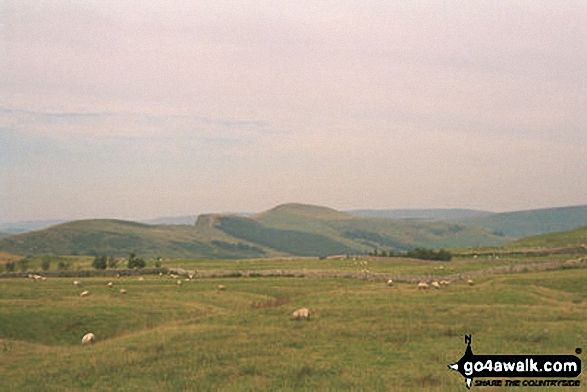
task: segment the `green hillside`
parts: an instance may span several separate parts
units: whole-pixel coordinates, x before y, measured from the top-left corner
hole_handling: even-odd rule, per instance
[[[375,248],[382,250],[404,251],[416,247],[446,248],[463,246],[500,245],[512,239],[495,235],[484,229],[467,227],[453,223],[439,222],[417,222],[403,221],[381,218],[368,218],[356,216],[324,207],[296,204],[286,204],[249,218],[239,218],[240,226],[233,220],[225,217],[216,220],[217,228],[235,237],[255,241],[246,230],[242,222],[249,222],[250,227],[260,227],[252,222],[260,223],[264,230],[279,230],[273,234],[293,231],[312,235],[313,240],[309,241],[310,237],[297,235],[298,237],[277,236],[280,240],[280,244],[272,243],[262,243],[265,245],[289,253],[294,248],[300,249],[311,244],[322,254],[345,253],[349,252],[360,253],[371,251]],[[287,241],[291,242],[287,249],[283,247]]]
[[[461,219],[456,222],[466,225],[487,228],[492,230],[496,233],[502,234],[509,237],[520,238],[547,233],[560,232],[569,230],[587,225],[587,205],[579,206],[555,208],[499,213],[483,217]]]
[[[570,231],[551,233],[528,237],[507,244],[506,248],[557,248],[570,247],[583,246],[587,245],[587,226],[576,229]]]
[[[133,222],[114,220],[83,220],[58,225],[43,230],[16,235],[6,238],[0,239],[0,250],[22,255],[48,254],[73,255],[77,254],[127,256],[131,251],[142,257],[188,258],[193,257],[226,258],[263,257],[279,254],[255,245],[236,240],[212,228],[197,228],[185,225],[149,225]]]
[[[439,248],[491,246],[501,245],[514,239],[492,233],[487,229],[467,226],[452,222],[401,221],[383,218],[370,218],[355,216],[325,207],[297,204],[284,204],[249,218],[230,214],[216,214],[200,215],[195,225],[153,225],[115,220],[88,220],[65,223],[42,230],[0,239],[0,250],[21,255],[56,254],[63,255],[70,254],[127,256],[131,251],[141,257],[188,258],[251,258],[281,256],[325,256],[337,254],[363,254],[375,249],[395,252],[408,250],[416,247]]]
[[[425,220],[429,221],[448,220],[482,217],[494,214],[495,213],[481,210],[461,209],[444,209],[441,208],[437,209],[373,209],[355,210],[347,211],[347,213],[358,216],[378,218],[386,218],[402,220]]]

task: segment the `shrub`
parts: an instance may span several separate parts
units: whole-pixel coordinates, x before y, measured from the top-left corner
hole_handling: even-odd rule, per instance
[[[41,264],[41,267],[43,271],[47,271],[50,269],[51,263],[51,259],[48,257],[44,257]]]
[[[113,269],[117,268],[119,260],[114,257],[115,256],[111,256],[109,257],[108,258],[108,263],[107,261],[108,267],[109,268]]]
[[[134,253],[130,253],[128,261],[128,268],[131,269],[137,268],[140,269],[145,267],[146,266],[146,262],[142,259],[141,258],[137,258],[135,254]]]
[[[17,263],[19,264],[19,268],[21,272],[25,272],[28,268],[29,264],[29,261],[26,259],[22,259]]]
[[[59,270],[68,270],[70,267],[70,262],[63,260],[59,260],[57,268]]]
[[[107,257],[105,256],[96,256],[92,264],[93,268],[97,269],[101,269],[103,270],[107,268]]]

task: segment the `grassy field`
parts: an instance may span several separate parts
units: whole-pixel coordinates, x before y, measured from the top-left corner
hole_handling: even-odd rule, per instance
[[[461,280],[441,290],[419,292],[413,284],[396,284],[390,287],[381,282],[353,279],[268,277],[185,280],[180,285],[166,276],[125,277],[114,280],[115,288],[109,290],[106,278],[81,278],[82,285],[79,289],[72,284],[73,279],[53,278],[36,282],[26,278],[0,279],[0,391],[129,391],[378,390],[466,391],[461,375],[447,370],[446,365],[459,359],[464,351],[463,334],[473,334],[473,350],[480,354],[574,354],[576,348],[587,348],[587,268],[477,277],[475,286],[469,287]],[[436,271],[437,263],[397,262],[396,267],[412,273],[426,267]],[[294,309],[308,306],[313,313],[310,321],[293,321],[289,318]],[[369,268],[395,271],[392,262],[378,261],[368,263]],[[98,339],[94,345],[81,347],[81,336],[92,331]],[[248,267],[268,268],[267,263],[291,263],[295,261],[246,262]],[[321,260],[329,263],[328,268],[341,268],[353,260]],[[475,267],[477,261],[457,260],[454,268]],[[296,260],[310,268],[316,268],[317,260]],[[219,265],[211,263],[208,268],[222,268],[238,263]],[[78,295],[83,290],[90,290],[90,296],[83,298]],[[188,269],[194,262],[177,263]],[[227,286],[225,291],[217,290],[219,283]],[[120,295],[119,288],[125,288],[129,294]]]

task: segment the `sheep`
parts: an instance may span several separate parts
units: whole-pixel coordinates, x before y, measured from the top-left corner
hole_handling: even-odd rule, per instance
[[[310,310],[307,308],[301,308],[293,312],[292,317],[295,320],[305,319],[308,320],[310,319]]]
[[[393,284],[393,280],[391,279],[390,278],[387,282],[388,287],[389,286],[392,286]]]
[[[84,291],[81,293],[80,294],[81,297],[85,297],[89,295],[90,292],[86,290],[87,291]]]
[[[76,280],[73,282],[73,284],[74,286],[79,287],[81,286],[81,282]]]
[[[95,337],[93,333],[89,333],[85,335],[84,335],[82,339],[82,345],[84,345],[92,343],[95,341]]]
[[[179,278],[177,281],[177,285],[181,285],[182,283],[182,282]]]
[[[446,280],[441,280],[440,283],[440,285],[444,285],[448,286],[450,283],[450,281]]]
[[[127,294],[127,291],[123,288],[121,288],[120,291],[121,294]]]
[[[106,285],[110,288],[114,287],[113,286],[113,282],[110,282]]]
[[[425,282],[420,282],[417,286],[418,290],[427,290],[429,287],[429,285]]]
[[[467,282],[469,286],[473,286],[475,284],[473,280],[469,279],[468,278]]]
[[[440,285],[437,281],[433,281],[431,284],[434,288],[439,289],[440,289]]]
[[[144,281],[144,277],[141,276],[141,278],[140,276],[138,280],[140,281]]]
[[[220,291],[222,291],[226,290],[226,286],[224,285],[218,285],[217,289]]]

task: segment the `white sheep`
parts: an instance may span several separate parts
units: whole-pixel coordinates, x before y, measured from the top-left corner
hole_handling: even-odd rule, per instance
[[[138,280],[140,281],[144,281],[144,277],[141,276],[141,278],[140,276]]]
[[[439,282],[435,281],[434,280],[431,284],[434,288],[439,289],[440,289],[440,285]]]
[[[420,282],[417,286],[418,290],[427,290],[429,287],[429,285],[425,282]]]
[[[77,287],[81,286],[81,282],[76,280],[73,282],[73,285]]]
[[[440,283],[440,285],[444,285],[446,286],[450,285],[450,281],[446,280],[441,280]]]
[[[309,320],[310,318],[310,310],[307,308],[301,308],[293,312],[292,316],[294,320],[298,320],[303,319]]]
[[[393,280],[391,279],[390,278],[387,282],[388,287],[389,286],[392,286],[393,284]]]
[[[89,333],[85,335],[84,335],[82,339],[82,345],[86,345],[87,344],[92,343],[95,341],[95,337],[93,333]]]
[[[224,285],[218,285],[217,289],[220,291],[222,291],[226,290],[226,286]]]
[[[127,294],[127,292],[123,287],[121,290],[120,288],[120,293],[123,294]]]
[[[467,282],[469,286],[473,286],[475,284],[473,280],[472,279],[468,279]]]
[[[177,285],[181,285],[182,283],[182,282],[179,278],[177,281]]]
[[[81,293],[80,294],[81,297],[85,297],[89,295],[90,292],[86,290],[87,291],[84,291]]]
[[[108,284],[107,284],[109,288],[112,288],[113,286],[113,282],[108,282]]]

